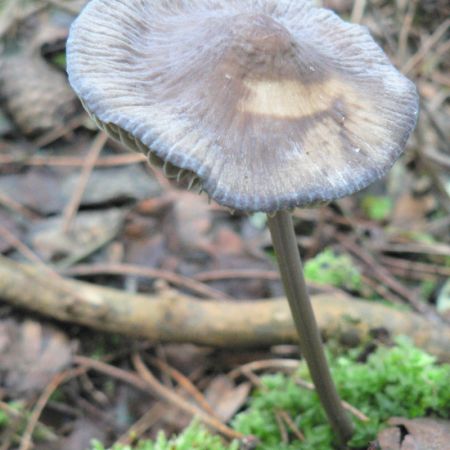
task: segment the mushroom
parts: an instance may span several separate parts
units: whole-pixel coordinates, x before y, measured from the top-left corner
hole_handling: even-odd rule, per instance
[[[300,347],[329,420],[341,443],[345,443],[352,436],[352,424],[344,411],[329,372],[320,336],[306,288],[290,212],[292,208],[320,204],[354,193],[384,175],[400,155],[415,125],[418,112],[418,100],[415,86],[395,69],[364,27],[346,23],[331,11],[317,7],[308,0],[92,0],[73,24],[67,46],[69,80],[89,113],[100,127],[132,149],[148,154],[150,162],[162,166],[166,175],[179,178],[188,177],[191,185],[196,183],[214,200],[232,210],[266,212],[285,289],[299,337]]]

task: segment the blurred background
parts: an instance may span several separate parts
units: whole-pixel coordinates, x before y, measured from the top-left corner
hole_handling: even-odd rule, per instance
[[[68,83],[65,71],[65,43],[71,23],[86,2],[80,0],[0,0],[0,255],[0,406],[0,448],[84,450],[94,437],[106,442],[131,442],[130,427],[144,417],[142,428],[132,428],[134,436],[155,435],[157,430],[178,431],[190,422],[191,415],[158,400],[140,397],[135,390],[119,382],[114,367],[128,373],[130,348],[142,353],[163,386],[173,387],[168,362],[191,379],[213,407],[222,408],[224,424],[244,405],[251,389],[250,384],[235,384],[222,374],[250,361],[297,357],[297,347],[288,343],[238,352],[191,345],[156,344],[132,337],[118,326],[108,335],[99,319],[74,320],[57,321],[59,312],[37,302],[40,288],[44,299],[51,295],[40,278],[19,278],[20,263],[31,263],[55,283],[67,277],[113,288],[129,294],[145,293],[157,296],[174,290],[199,298],[219,301],[265,299],[283,295],[263,214],[233,215],[201,195],[187,191],[147,165],[144,156],[129,153],[118,143],[106,137],[87,116]],[[312,294],[342,295],[357,302],[361,299],[416,314],[443,330],[442,346],[423,345],[424,349],[444,360],[450,360],[448,323],[450,313],[450,4],[447,0],[324,0],[321,4],[336,11],[343,19],[366,25],[397,68],[417,84],[421,109],[418,124],[404,155],[387,176],[364,191],[320,208],[295,211],[296,229]],[[328,338],[345,347],[361,346],[361,340],[375,347],[396,335],[408,332],[396,323],[375,331],[368,309],[367,319],[370,340],[351,330],[338,336],[321,323]],[[102,374],[87,375],[88,362],[82,358],[98,358],[105,363]],[[419,336],[412,337],[417,346],[426,341]]]

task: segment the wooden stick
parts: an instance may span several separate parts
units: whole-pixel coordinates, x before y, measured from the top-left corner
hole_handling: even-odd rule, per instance
[[[113,332],[135,337],[143,337],[156,342],[185,342],[222,348],[251,348],[298,342],[286,299],[282,298],[259,300],[220,301],[194,298],[182,295],[174,290],[162,291],[155,295],[132,294],[91,284],[49,276],[47,271],[0,257],[0,300],[63,321],[88,326],[97,330]],[[338,336],[345,334],[357,335],[362,339],[370,335],[371,330],[384,329],[391,335],[409,335],[416,345],[445,361],[450,361],[450,328],[448,324],[428,320],[418,313],[397,310],[378,303],[354,299],[342,294],[329,294],[312,295],[313,306],[322,334]]]

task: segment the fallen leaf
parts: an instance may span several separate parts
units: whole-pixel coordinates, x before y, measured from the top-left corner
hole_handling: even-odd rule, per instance
[[[248,397],[251,388],[251,384],[247,382],[242,383],[237,386],[236,387],[228,376],[220,375],[214,378],[206,390],[205,397],[216,413],[219,419],[224,422],[228,422],[244,404]]]
[[[387,422],[394,427],[381,431],[378,437],[378,442],[380,450],[450,450],[450,422],[442,420],[429,418],[407,419],[403,418],[392,418]]]
[[[175,253],[181,252],[185,253],[199,251],[209,251],[210,243],[210,239],[207,235],[211,228],[212,219],[211,215],[211,211],[206,197],[189,192],[179,191],[175,197],[172,210],[165,219],[166,225],[164,229],[170,250]]]
[[[73,346],[65,334],[53,327],[31,320],[27,320],[22,323],[9,319],[0,322],[0,379],[10,396],[24,396],[31,395],[43,389],[50,382],[54,375],[65,369],[71,363],[72,355],[74,350]]]
[[[126,210],[120,209],[103,210],[82,212],[78,213],[74,220],[73,225],[69,233],[65,233],[63,229],[61,217],[55,217],[43,220],[33,225],[30,230],[29,239],[32,244],[34,249],[40,256],[49,261],[58,259],[60,261],[64,258],[76,259],[83,256],[92,249],[96,249],[109,240],[113,239],[121,228],[126,212]]]
[[[0,177],[0,191],[18,203],[32,210],[46,215],[60,211],[64,206],[65,200],[60,191],[60,187],[66,171],[58,171],[47,168],[35,168],[24,173],[16,174],[11,174]]]
[[[154,178],[151,177],[141,165],[123,166],[125,167],[103,168],[94,170],[90,177],[83,195],[81,203],[84,206],[90,206],[127,201],[134,200],[142,200],[150,197],[154,197],[160,194],[160,187]],[[80,173],[78,171],[72,173],[61,183],[60,188],[66,203],[70,199],[78,184]]]
[[[408,192],[406,192],[399,197],[396,202],[394,208],[391,220],[391,224],[397,226],[404,226],[411,223],[417,223],[426,219],[427,215],[436,208],[436,201],[434,197],[430,195],[422,196],[417,197]]]

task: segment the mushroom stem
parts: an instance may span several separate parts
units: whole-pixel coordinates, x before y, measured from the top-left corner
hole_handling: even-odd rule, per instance
[[[353,433],[353,426],[343,407],[330,373],[320,334],[306,287],[302,265],[290,212],[281,210],[273,216],[268,216],[268,223],[284,287],[299,338],[301,352],[305,359],[324,410],[333,429],[340,442],[345,445]]]

